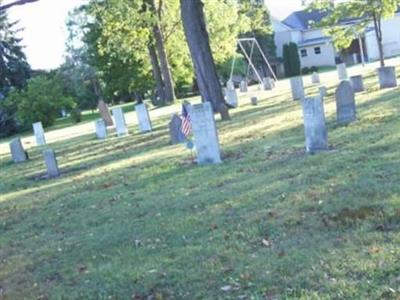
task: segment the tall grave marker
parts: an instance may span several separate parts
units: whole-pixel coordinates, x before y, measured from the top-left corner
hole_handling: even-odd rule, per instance
[[[337,89],[335,94],[336,98],[337,118],[337,122],[340,124],[346,124],[352,122],[356,120],[356,115],[355,94],[353,88],[349,81],[342,81],[339,85]]]
[[[51,178],[58,177],[60,174],[56,157],[55,152],[51,149],[47,149],[43,151],[43,155],[45,162],[47,170],[48,177]]]
[[[290,82],[292,93],[293,100],[301,100],[305,98],[305,94],[304,87],[303,78],[300,76],[296,77],[290,78]]]
[[[194,137],[194,142],[197,154],[197,159],[199,164],[214,164],[221,163],[220,149],[219,142],[213,110],[210,102],[203,102],[205,103],[189,106],[189,113],[191,118],[192,124],[192,129]]]
[[[143,103],[135,106],[138,122],[140,132],[143,133],[152,131],[152,127],[150,118],[147,106]]]
[[[26,151],[24,149],[20,138],[16,138],[12,140],[9,145],[12,158],[12,160],[16,163],[20,163],[25,161],[28,160],[28,155]]]
[[[45,145],[46,143],[44,132],[44,130],[41,122],[35,122],[37,123],[33,123],[33,129],[36,141],[36,144],[39,146]]]
[[[126,126],[126,122],[125,120],[124,113],[121,107],[117,107],[119,108],[114,108],[112,109],[112,113],[114,117],[117,135],[119,136],[123,136],[128,134],[128,130]]]

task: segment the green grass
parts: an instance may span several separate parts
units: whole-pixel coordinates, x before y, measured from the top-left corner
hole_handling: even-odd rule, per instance
[[[250,106],[247,98],[241,98],[243,105],[232,113],[232,122],[218,122],[224,164],[209,166],[195,166],[189,153],[182,145],[172,146],[168,143],[167,115],[154,120],[154,132],[144,135],[134,133],[125,138],[110,137],[105,141],[97,141],[91,134],[50,144],[56,150],[63,175],[55,180],[41,180],[44,169],[40,149],[30,148],[31,161],[15,166],[6,155],[0,160],[0,299],[396,299],[400,296],[400,89],[378,90],[375,76],[371,73],[365,78],[369,91],[357,95],[358,121],[343,127],[335,125],[334,80],[330,81],[326,107],[330,143],[332,150],[315,155],[305,155],[300,103],[293,102],[286,82],[262,100],[257,107]],[[316,93],[316,87],[309,87],[307,93]],[[136,126],[130,126],[131,132],[137,132]]]

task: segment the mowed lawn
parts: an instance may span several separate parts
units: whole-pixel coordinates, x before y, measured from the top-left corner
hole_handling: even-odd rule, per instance
[[[292,101],[288,81],[280,81],[274,92],[262,92],[259,106],[251,106],[248,94],[240,98],[241,107],[232,111],[232,121],[217,122],[224,164],[197,167],[193,162],[191,154],[183,145],[169,146],[168,122],[171,115],[159,113],[152,133],[140,135],[136,124],[130,125],[131,136],[118,139],[113,132],[106,141],[97,141],[92,133],[52,142],[49,146],[56,151],[63,176],[48,181],[42,178],[45,170],[40,148],[29,147],[30,162],[17,165],[11,163],[9,153],[0,156],[0,299],[347,299],[400,299],[400,88],[379,91],[375,73],[369,69],[365,72],[367,91],[357,95],[358,121],[347,126],[337,126],[335,120],[334,89],[338,83],[335,72],[323,73],[322,80],[329,87],[329,95],[325,100],[330,150],[316,155],[305,155],[301,103]],[[318,92],[306,76],[307,93],[312,95]]]

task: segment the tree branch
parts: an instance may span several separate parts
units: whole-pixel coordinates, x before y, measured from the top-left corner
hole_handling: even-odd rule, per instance
[[[24,5],[30,3],[40,1],[38,0],[18,0],[16,1],[15,1],[11,3],[4,5],[0,6],[0,11],[6,10],[14,6],[20,5]]]

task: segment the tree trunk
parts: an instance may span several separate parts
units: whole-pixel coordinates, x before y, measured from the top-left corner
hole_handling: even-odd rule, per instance
[[[101,93],[99,85],[96,78],[92,78],[92,83],[94,90],[96,96],[98,100],[98,109],[100,113],[101,117],[104,121],[107,127],[108,126],[113,126],[113,121],[107,105],[103,99]]]
[[[170,69],[168,58],[165,50],[163,33],[162,33],[159,22],[155,3],[153,2],[156,0],[149,0],[148,4],[149,3],[152,11],[157,20],[152,28],[155,42],[155,46],[156,46],[160,64],[161,71],[164,83],[165,96],[167,101],[174,102],[175,98],[174,86]]]
[[[180,0],[181,6],[181,13],[185,34],[190,51],[202,100],[211,102],[215,112],[219,112],[223,120],[229,119],[229,113],[225,103],[211,50],[209,42],[209,37],[205,22],[203,7],[204,6],[201,0]]]
[[[385,65],[384,54],[382,42],[382,37],[381,20],[381,16],[377,16],[376,14],[373,14],[374,27],[377,40],[379,53],[380,59],[380,63],[381,67],[384,67]]]
[[[149,43],[148,48],[149,54],[152,66],[153,75],[156,85],[158,96],[160,100],[159,105],[165,105],[166,101],[165,91],[164,90],[164,86],[161,74],[161,72],[157,55],[154,45],[150,44]]]

